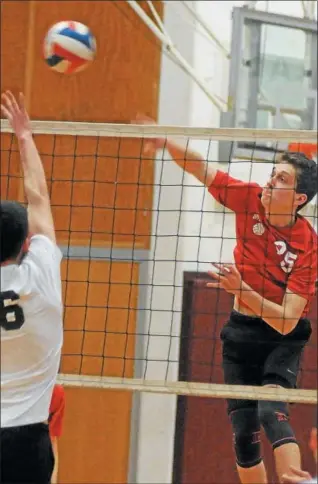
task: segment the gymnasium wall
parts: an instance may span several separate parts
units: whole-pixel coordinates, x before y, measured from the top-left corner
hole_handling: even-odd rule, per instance
[[[61,372],[79,374],[133,377],[136,346],[135,334],[137,321],[139,265],[124,258],[130,249],[147,249],[150,245],[153,172],[152,160],[142,160],[140,140],[83,138],[42,135],[35,138],[42,157],[50,190],[58,242],[66,254],[62,266],[63,291],[65,304],[64,341]],[[126,2],[76,1],[31,1],[1,1],[1,90],[24,91],[31,120],[130,123],[139,111],[157,119],[161,57],[160,45]],[[67,401],[64,433],[60,443],[60,481],[65,483],[128,482],[132,396],[129,392],[108,392],[94,389],[66,388]],[[50,70],[42,59],[42,42],[49,27],[58,21],[69,19],[89,25],[97,40],[97,58],[87,70],[75,76],[64,76]],[[11,135],[1,134],[1,198],[25,200],[16,143]],[[109,261],[110,247],[123,252],[122,262]],[[99,258],[86,259],[90,248],[98,250]],[[68,247],[76,248],[78,257],[68,258]],[[163,2],[156,2],[156,9],[162,16]],[[138,2],[150,14],[147,2]]]

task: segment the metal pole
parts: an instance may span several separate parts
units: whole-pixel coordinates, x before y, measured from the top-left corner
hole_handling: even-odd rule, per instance
[[[188,11],[193,17],[202,27],[208,35],[215,43],[228,59],[230,58],[230,53],[212,31],[208,25],[202,17],[191,7],[187,1],[181,1],[181,2]]]
[[[173,44],[166,36],[156,25],[149,17],[135,0],[127,0],[127,2],[135,12],[161,42],[163,46],[166,50],[177,62],[181,68],[183,68],[198,85],[220,112],[224,110],[223,107],[203,81],[199,79],[191,65],[186,61],[178,50]]]

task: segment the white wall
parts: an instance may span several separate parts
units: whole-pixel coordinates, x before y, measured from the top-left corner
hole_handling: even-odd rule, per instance
[[[155,183],[160,186],[155,193],[152,231],[159,237],[153,237],[152,254],[154,261],[149,267],[148,326],[149,338],[146,342],[145,355],[147,362],[145,366],[145,377],[151,379],[177,379],[177,364],[167,364],[168,359],[177,361],[178,352],[179,314],[172,311],[173,307],[179,308],[181,297],[180,287],[174,292],[177,242],[177,228],[180,218],[180,205],[182,186],[182,171],[172,163],[158,160],[155,169]],[[173,460],[173,440],[176,400],[176,396],[141,394],[141,400],[138,444],[137,483],[170,483]],[[159,119],[160,124],[190,125],[191,121],[189,100],[192,92],[192,81],[167,57],[163,55],[162,62],[160,92]],[[194,31],[190,26],[180,20],[179,14],[183,12],[177,2],[167,2],[165,8],[165,26],[184,57],[192,65],[194,54]]]
[[[156,165],[155,182],[157,186],[154,203],[152,261],[149,268],[149,281],[147,331],[149,335],[145,348],[145,378],[175,381],[178,377],[178,359],[183,276],[185,270],[206,270],[211,259],[231,261],[234,242],[234,222],[232,213],[227,215],[224,224],[224,216],[206,190],[172,163],[167,153],[159,155]],[[172,474],[176,396],[141,394],[141,401],[138,443],[137,483],[171,483]],[[164,56],[162,63],[160,95],[159,124],[165,124],[219,127],[220,117],[219,112],[189,77]],[[182,54],[194,66],[200,78],[205,78],[216,94],[225,99],[227,95],[228,62],[219,51],[191,27],[191,19],[179,2],[170,1],[165,4],[165,25]],[[239,6],[244,2],[232,1],[194,1],[193,5],[211,26],[213,31],[229,48],[231,37],[231,12],[234,5]],[[252,168],[250,163],[231,164],[231,173],[243,179],[252,179],[262,183],[270,170],[269,166],[257,164]],[[217,152],[216,142],[209,147],[207,142],[193,141],[190,145],[210,160],[216,160]],[[285,14],[288,7],[291,14],[301,14],[300,2],[274,2]]]

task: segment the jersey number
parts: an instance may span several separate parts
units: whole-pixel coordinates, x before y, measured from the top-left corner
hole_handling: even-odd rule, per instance
[[[287,247],[285,242],[283,241],[276,241],[275,244],[278,256],[279,255],[284,255],[284,257],[280,264],[282,269],[285,273],[290,273],[292,270],[295,262],[297,258],[297,255],[292,253],[289,251],[287,251]]]
[[[25,320],[24,315],[22,308],[18,304],[20,299],[18,295],[13,291],[6,291],[0,293],[0,326],[7,331],[12,330],[16,330],[21,328]]]

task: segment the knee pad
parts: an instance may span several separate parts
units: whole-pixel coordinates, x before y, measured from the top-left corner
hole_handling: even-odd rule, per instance
[[[282,402],[259,401],[259,418],[268,439],[271,443],[274,449],[282,445],[289,443],[297,443],[294,433],[289,423],[289,413],[287,403]]]
[[[260,424],[257,409],[255,408],[243,408],[241,409],[235,410],[230,413],[231,422],[232,422],[234,446],[236,455],[237,463],[240,467],[249,468],[259,464],[262,460],[261,454],[260,431]]]

